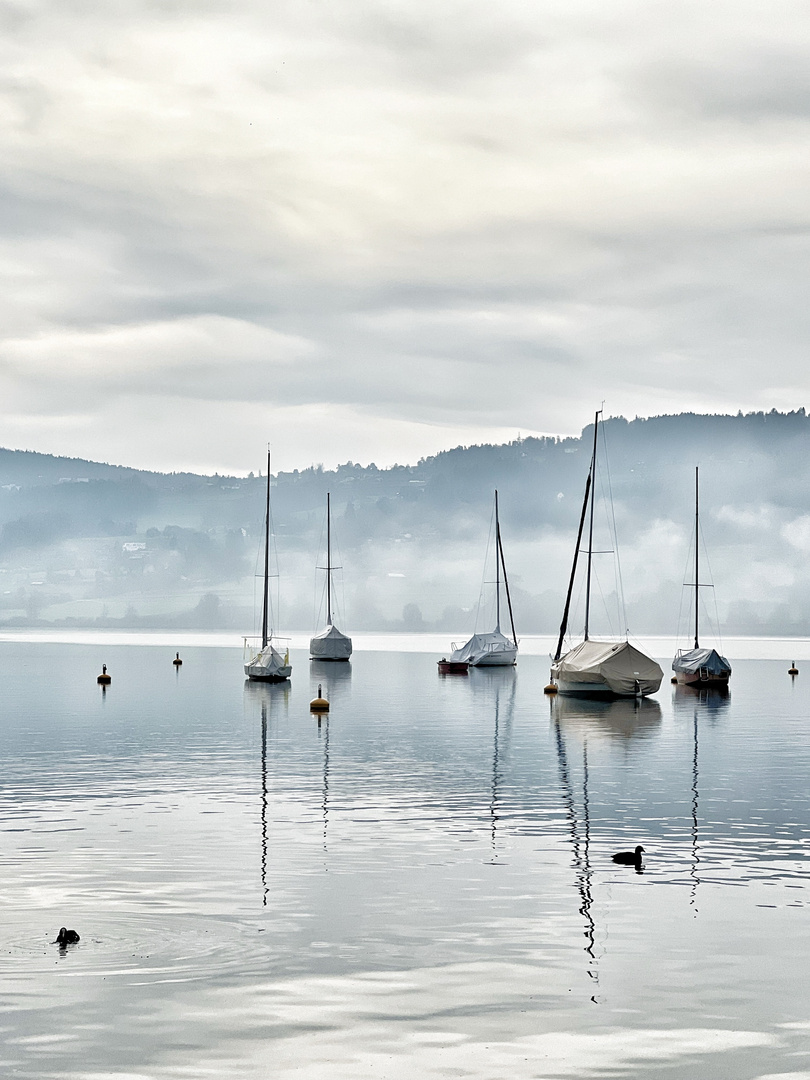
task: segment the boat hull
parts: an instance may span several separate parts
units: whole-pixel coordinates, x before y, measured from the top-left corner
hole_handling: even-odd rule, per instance
[[[469,670],[469,664],[466,662],[456,662],[445,660],[441,660],[437,662],[438,670],[439,674],[460,674],[467,675]]]
[[[729,661],[713,649],[680,650],[673,660],[672,669],[679,684],[688,686],[727,687],[732,670]]]
[[[616,643],[586,640],[553,663],[551,669],[551,681],[556,684],[558,693],[574,696],[605,699],[645,697],[659,690],[664,673],[656,662],[625,641]]]
[[[244,669],[247,676],[251,681],[274,683],[289,681],[292,667],[288,666],[273,673],[260,673],[251,670],[250,665],[246,664]]]
[[[512,666],[516,665],[517,659],[517,649],[499,652],[490,652],[470,661],[471,666],[478,667],[491,667]]]

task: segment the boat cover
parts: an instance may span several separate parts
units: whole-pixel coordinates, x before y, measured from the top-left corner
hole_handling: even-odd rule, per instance
[[[348,660],[352,652],[352,642],[350,638],[342,633],[334,626],[330,624],[319,634],[310,639],[310,658],[328,660]]]
[[[728,660],[713,649],[693,649],[691,650],[679,650],[674,659],[672,665],[673,671],[691,674],[705,669],[709,675],[718,676],[731,673],[731,666]]]
[[[289,663],[289,653],[284,657],[269,643],[264,649],[244,665],[245,674],[254,679],[282,680],[289,677],[292,669]]]
[[[582,684],[583,693],[587,691],[587,684],[592,684],[595,691],[607,689],[618,696],[648,695],[657,691],[663,678],[663,671],[659,665],[626,641],[617,643],[587,640],[572,649],[551,667],[551,680]]]
[[[513,664],[516,658],[517,648],[514,642],[497,630],[490,633],[473,635],[464,645],[455,649],[449,658],[449,662],[466,662],[474,666],[481,664]]]

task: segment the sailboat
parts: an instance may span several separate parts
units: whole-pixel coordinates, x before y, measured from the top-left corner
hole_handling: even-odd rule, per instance
[[[626,640],[619,642],[592,641],[589,634],[590,597],[593,541],[595,479],[599,410],[595,415],[593,449],[582,508],[570,579],[557,647],[551,666],[551,680],[559,693],[589,697],[609,698],[620,697],[642,697],[654,693],[659,689],[663,676],[661,667]],[[589,508],[589,528],[585,607],[584,640],[563,655],[563,643],[568,627],[569,612],[585,518]]]
[[[352,639],[341,632],[333,623],[332,598],[331,526],[331,507],[330,494],[327,492],[327,564],[326,569],[327,620],[325,629],[310,639],[310,659],[321,661],[348,661],[352,652]]]
[[[453,642],[453,651],[447,661],[441,661],[440,664],[479,666],[512,666],[516,664],[518,648],[518,642],[516,636],[499,523],[498,494],[496,489],[495,495],[496,581],[496,625],[492,632],[484,634],[475,634],[464,644],[458,647]],[[500,630],[501,596],[501,573],[503,580],[508,606],[512,635],[511,639],[505,636]]]
[[[289,679],[292,669],[289,660],[289,649],[283,657],[272,644],[272,630],[268,631],[269,617],[269,558],[270,536],[270,486],[271,482],[270,461],[270,453],[268,449],[265,521],[265,537],[261,649],[257,653],[254,646],[253,654],[248,662],[244,665],[244,671],[250,680],[266,682],[282,682]]]
[[[695,616],[694,637],[694,648],[686,650],[678,650],[672,664],[672,670],[678,683],[704,686],[727,687],[732,669],[728,660],[713,649],[699,648],[699,589],[704,586],[699,583],[699,468],[695,468],[695,538],[694,561],[694,581],[688,585],[694,589]]]

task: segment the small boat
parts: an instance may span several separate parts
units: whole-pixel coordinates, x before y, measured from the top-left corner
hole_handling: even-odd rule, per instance
[[[627,641],[611,642],[591,640],[589,634],[590,594],[593,545],[594,502],[599,410],[595,415],[593,449],[582,508],[570,579],[556,652],[552,659],[551,680],[560,694],[597,698],[644,697],[657,691],[663,678],[663,672],[660,666]],[[567,632],[570,606],[587,509],[590,509],[586,583],[584,640],[563,655],[563,643]]]
[[[465,661],[457,661],[449,660],[444,657],[437,662],[439,674],[468,674],[469,670],[469,663]]]
[[[292,668],[289,662],[289,649],[284,656],[272,644],[272,630],[268,630],[269,618],[269,558],[270,536],[270,486],[271,480],[270,463],[270,453],[268,449],[265,525],[263,596],[261,649],[257,652],[254,646],[251,650],[252,655],[244,667],[244,671],[250,680],[275,683],[286,681],[290,678]],[[248,647],[248,639],[245,639],[245,646]]]
[[[325,629],[310,639],[310,659],[320,661],[349,661],[352,651],[352,643],[351,638],[339,631],[333,623],[332,598],[331,524],[331,508],[330,493],[327,497],[327,562],[326,571],[327,617]]]
[[[482,634],[474,634],[465,644],[458,646],[453,642],[453,651],[447,662],[454,664],[467,664],[473,667],[506,666],[514,666],[517,660],[518,644],[516,636],[499,523],[498,493],[496,489],[495,494],[496,582],[496,624],[493,632]],[[507,599],[512,633],[511,639],[502,633],[500,627],[501,595],[501,573]]]
[[[694,648],[686,650],[679,649],[673,660],[672,667],[677,683],[692,686],[719,687],[727,687],[732,670],[729,661],[714,649],[701,648],[699,642],[699,589],[703,587],[714,587],[703,585],[699,582],[699,467],[695,468],[695,538],[694,561],[694,581],[686,586],[694,589],[695,618],[694,635]]]

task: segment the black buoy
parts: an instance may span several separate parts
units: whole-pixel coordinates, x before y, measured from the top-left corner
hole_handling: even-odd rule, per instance
[[[111,682],[111,676],[107,674],[107,668],[105,663],[102,669],[102,673],[97,678],[97,683],[101,685],[109,685]]]
[[[183,662],[181,658],[179,656],[179,652],[177,652],[175,658],[172,662],[174,666],[181,666]]]
[[[798,675],[798,669],[795,664],[793,660],[791,666],[788,671],[788,674],[792,676]]]
[[[641,845],[637,845],[634,851],[626,851],[617,853],[612,856],[612,861],[624,865],[632,865],[639,867],[642,861],[641,857],[644,849]]]
[[[61,927],[58,933],[57,937],[53,943],[63,946],[70,944],[74,944],[80,941],[80,935],[75,930],[71,930]]]

